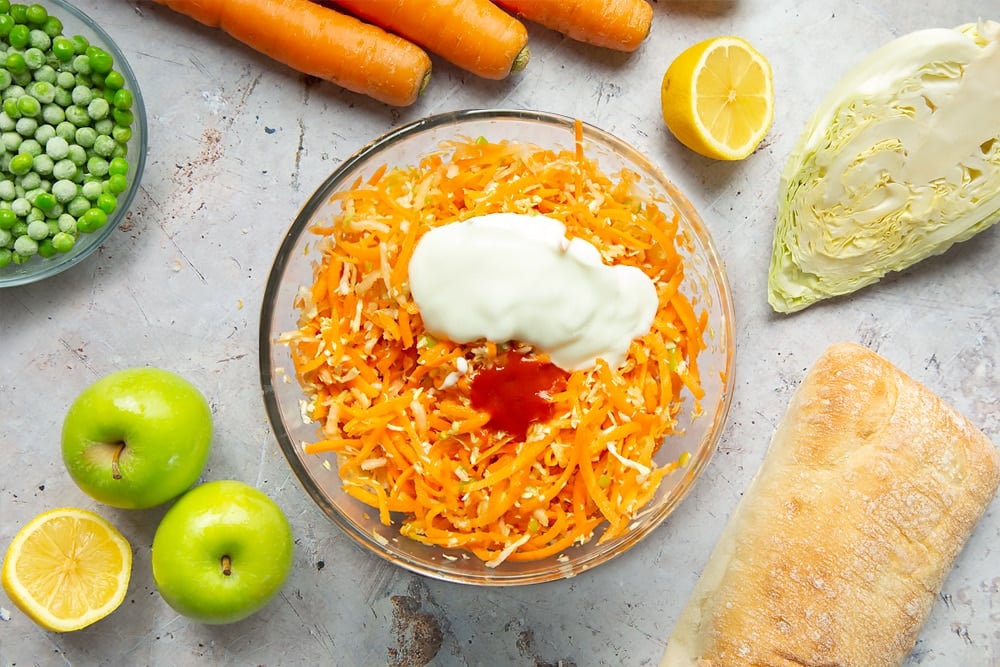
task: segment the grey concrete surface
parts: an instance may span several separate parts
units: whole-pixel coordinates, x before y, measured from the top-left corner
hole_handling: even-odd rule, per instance
[[[790,317],[771,313],[765,290],[780,170],[804,123],[840,75],[863,55],[896,36],[918,28],[955,25],[1000,11],[993,0],[827,0],[658,0],[652,35],[631,57],[591,48],[531,25],[532,58],[525,72],[502,82],[479,80],[435,58],[432,84],[414,107],[393,109],[325,83],[314,82],[148,0],[78,0],[118,41],[139,76],[149,115],[150,141],[146,173],[128,219],[91,260],[45,282],[0,291],[0,542],[4,549],[21,525],[44,509],[65,505],[97,508],[131,538],[136,564],[127,598],[117,613],[83,631],[62,635],[43,632],[0,593],[0,665],[338,665],[529,666],[656,665],[681,608],[727,517],[760,463],[776,422],[805,370],[829,343],[848,339],[868,345],[941,394],[995,439],[1000,432],[997,365],[1000,342],[1000,238],[995,230],[866,290]],[[256,372],[260,299],[275,250],[294,214],[328,173],[362,145],[394,127],[427,114],[470,107],[531,108],[574,116],[613,132],[646,153],[678,184],[706,220],[727,266],[736,302],[738,345],[734,402],[718,453],[679,510],[645,541],[606,565],[570,580],[518,588],[479,589],[418,577],[360,550],[315,508],[291,474],[266,421]],[[295,568],[283,592],[264,611],[234,626],[206,627],[177,616],[159,597],[150,574],[150,542],[162,510],[131,512],[99,507],[75,487],[59,457],[59,430],[65,410],[79,390],[100,376],[131,364],[168,367],[192,379],[210,398],[218,433],[204,479],[240,478],[273,496],[291,519],[297,542]],[[750,39],[774,64],[776,112],[773,128],[758,153],[739,163],[714,162],[694,155],[671,138],[659,118],[659,82],[671,58],[699,39],[731,33]],[[907,666],[928,667],[1000,665],[1000,502],[995,500],[949,576]],[[437,631],[443,640],[436,653],[426,640]]]

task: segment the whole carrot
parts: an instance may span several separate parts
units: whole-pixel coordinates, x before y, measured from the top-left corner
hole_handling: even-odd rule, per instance
[[[488,0],[325,0],[348,10],[363,19],[403,36],[454,64],[483,78],[498,80],[505,78],[513,71],[523,69],[529,58],[527,30],[521,22]]]
[[[399,36],[350,16],[307,0],[154,0],[205,25],[222,30],[242,43],[296,70],[320,78],[394,106],[412,105],[426,85],[431,74],[431,60],[424,50]]]
[[[529,21],[535,22],[564,34],[573,39],[598,46],[626,52],[636,51],[650,31],[652,19],[652,6],[645,0],[492,0],[498,5]]]

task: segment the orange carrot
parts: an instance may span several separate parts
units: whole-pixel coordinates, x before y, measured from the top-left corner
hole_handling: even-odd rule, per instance
[[[283,335],[308,404],[304,415],[318,422],[318,439],[305,447],[306,453],[335,457],[345,492],[376,509],[381,521],[400,524],[400,534],[423,543],[466,550],[493,568],[506,560],[521,561],[557,556],[583,542],[620,538],[663,481],[686,460],[657,461],[657,452],[664,438],[672,434],[686,389],[697,411],[702,391],[695,358],[704,347],[705,311],[685,296],[683,239],[674,210],[660,197],[641,194],[635,173],[605,174],[585,152],[582,125],[577,125],[575,147],[557,151],[509,142],[458,139],[415,166],[390,166],[335,197],[343,209],[311,229],[323,239],[312,286],[296,294],[297,329]],[[572,372],[551,396],[553,418],[530,428],[524,441],[486,426],[491,414],[473,408],[469,394],[475,374],[510,353],[512,343],[481,341],[463,345],[429,336],[407,286],[405,266],[415,244],[429,229],[476,215],[501,211],[531,214],[542,212],[564,223],[570,235],[590,241],[611,260],[644,269],[658,284],[659,305],[650,331],[632,342],[626,363],[617,369],[600,360],[594,368]]]
[[[650,31],[653,12],[648,0],[492,0],[498,5],[527,20],[535,22],[562,33],[573,39],[598,46],[626,52],[636,51]]]
[[[431,60],[421,48],[399,36],[332,9],[307,0],[154,0],[207,26],[220,29],[244,44],[298,71],[320,78],[394,106],[406,106],[414,103],[428,83],[431,71]]]
[[[352,12],[359,17],[408,39],[461,68],[487,79],[499,80],[525,67],[529,59],[528,34],[523,24],[488,0],[326,0]]]

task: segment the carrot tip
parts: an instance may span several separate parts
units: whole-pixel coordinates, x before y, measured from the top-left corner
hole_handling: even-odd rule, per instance
[[[530,59],[530,49],[526,44],[513,60],[510,72],[515,73],[522,71],[525,69]]]

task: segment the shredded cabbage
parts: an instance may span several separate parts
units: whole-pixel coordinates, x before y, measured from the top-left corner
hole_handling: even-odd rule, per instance
[[[907,34],[874,51],[841,80],[813,116],[791,154],[781,177],[777,221],[768,280],[768,300],[774,310],[787,313],[800,310],[820,300],[850,293],[880,280],[889,271],[899,271],[969,238],[1000,220],[1000,22],[984,21],[951,29],[928,29]]]

